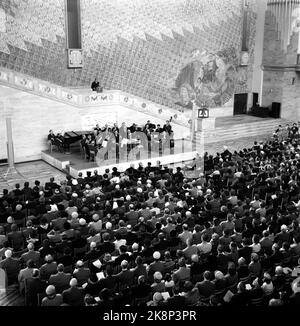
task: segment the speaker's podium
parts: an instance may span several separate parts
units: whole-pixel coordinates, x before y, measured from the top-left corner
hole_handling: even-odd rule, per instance
[[[215,118],[213,117],[209,117],[209,109],[207,108],[200,108],[202,109],[198,109],[197,124],[197,131],[212,130],[216,129],[215,128]]]

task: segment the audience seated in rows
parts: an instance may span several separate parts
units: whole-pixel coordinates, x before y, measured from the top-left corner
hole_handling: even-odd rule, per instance
[[[133,305],[174,307],[191,306],[250,306],[297,305],[300,301],[300,261],[299,192],[300,142],[296,134],[290,133],[282,139],[276,136],[265,142],[255,142],[253,147],[231,152],[227,148],[213,156],[206,153],[204,157],[204,172],[196,179],[185,178],[180,167],[175,170],[160,165],[132,166],[122,173],[115,168],[100,176],[97,172],[73,179],[69,176],[59,184],[53,178],[43,186],[38,180],[32,188],[27,184],[22,188],[19,184],[11,191],[4,189],[0,202],[0,267],[7,273],[8,284],[19,284],[21,294],[25,297],[27,305],[55,306],[59,305],[80,306],[116,306]]]

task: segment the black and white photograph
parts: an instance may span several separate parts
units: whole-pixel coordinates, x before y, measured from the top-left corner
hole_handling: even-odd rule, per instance
[[[28,317],[32,308],[43,316],[44,307],[58,307],[53,315],[72,309],[75,322],[77,314],[88,318],[87,311],[92,311],[94,323],[110,321],[131,324],[147,321],[201,322],[206,314],[222,320],[243,309],[252,309],[243,318],[255,318],[255,312],[264,309],[276,314],[278,307],[289,309],[300,304],[300,0],[0,0],[0,321],[4,310],[18,318],[23,318],[12,310],[19,306]]]

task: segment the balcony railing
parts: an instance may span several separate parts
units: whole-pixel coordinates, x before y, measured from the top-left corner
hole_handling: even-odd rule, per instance
[[[151,116],[165,120],[172,118],[172,122],[185,127],[190,127],[190,122],[189,121],[191,117],[189,112],[185,113],[176,110],[144,99],[122,91],[120,90],[107,90],[103,93],[95,93],[88,89],[87,92],[81,93],[80,91],[69,88],[62,87],[45,81],[10,70],[0,67],[0,85],[9,86],[41,96],[65,103],[77,107],[87,107],[96,106],[98,107],[110,105],[121,105]]]

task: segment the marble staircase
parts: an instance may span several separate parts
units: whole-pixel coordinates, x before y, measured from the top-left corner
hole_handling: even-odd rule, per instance
[[[223,142],[227,140],[237,140],[241,138],[253,138],[269,134],[270,138],[280,123],[283,127],[287,123],[292,123],[284,119],[261,118],[255,121],[244,121],[242,120],[235,124],[234,117],[231,117],[231,122],[226,123],[226,121],[219,125],[217,125],[215,129],[211,130],[199,131],[195,133],[195,138],[196,142],[200,142],[202,140],[206,143],[210,143]],[[245,116],[245,120],[247,120],[248,116]]]

